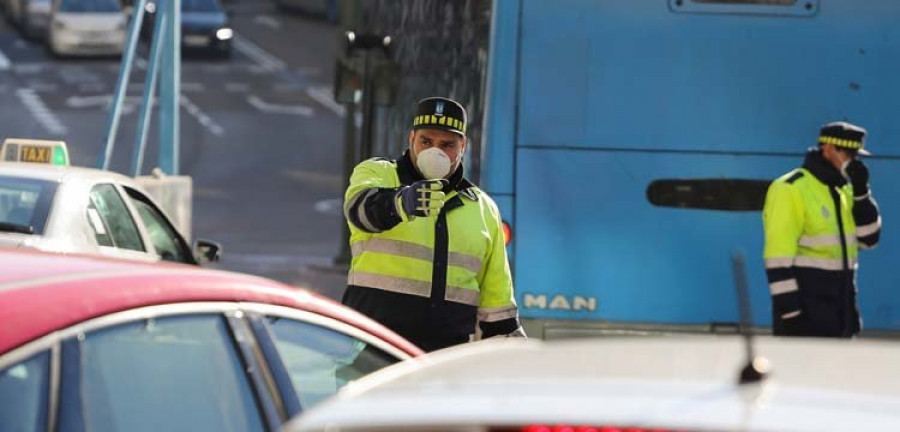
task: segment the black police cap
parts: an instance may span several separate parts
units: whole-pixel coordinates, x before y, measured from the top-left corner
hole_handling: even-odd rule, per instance
[[[448,98],[438,97],[432,97],[419,100],[416,113],[413,119],[412,129],[441,129],[456,133],[465,136],[467,123],[467,117],[465,109],[457,102]]]
[[[826,124],[821,127],[819,135],[819,143],[824,144],[830,144],[839,147],[857,151],[862,155],[871,155],[868,151],[864,149],[864,142],[867,131],[863,128],[847,122],[840,121]]]

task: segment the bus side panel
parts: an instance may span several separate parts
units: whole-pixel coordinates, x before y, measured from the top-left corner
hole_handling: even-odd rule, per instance
[[[820,9],[811,17],[769,15],[680,13],[671,11],[666,1],[604,0],[523,0],[518,145],[532,146],[583,147],[632,149],[779,152],[796,152],[814,144],[818,126],[832,120],[849,120],[869,128],[872,149],[880,155],[900,155],[900,124],[893,113],[900,112],[900,72],[900,10],[897,0],[820,0]],[[739,4],[734,10],[746,10],[753,5]]]
[[[878,204],[883,218],[885,227],[881,234],[879,244],[874,250],[860,250],[860,262],[857,277],[859,302],[863,320],[863,330],[900,330],[900,258],[900,232],[895,228],[900,220],[900,180],[896,175],[900,170],[900,160],[880,160],[866,158],[866,164],[870,167],[872,191]]]
[[[511,228],[513,237],[517,236],[513,207],[513,199],[511,196],[503,194],[491,194],[491,197],[497,205],[501,215],[502,220],[506,222]],[[511,247],[507,247],[508,257],[512,266],[514,263],[514,249]]]
[[[494,2],[492,11],[490,57],[488,64],[484,122],[484,139],[482,143],[483,166],[490,167],[481,171],[481,185],[492,194],[504,193],[509,194],[513,191],[514,161],[513,155],[515,144],[516,120],[515,108],[517,95],[518,75],[519,20],[520,8],[519,0]]]
[[[703,324],[738,321],[737,304],[730,257],[733,251],[741,251],[746,259],[755,325],[771,324],[769,294],[762,260],[763,232],[760,212],[733,212],[654,207],[646,199],[646,190],[651,181],[666,178],[774,178],[802,163],[802,157],[737,156],[598,151],[521,149],[518,154],[519,170],[516,205],[517,225],[515,275],[517,300],[523,317],[574,320],[600,320],[668,324]],[[894,235],[883,238],[892,245],[863,254],[860,279],[863,313],[868,328],[900,329],[900,297],[894,289],[900,281],[890,262],[900,238]],[[886,192],[891,162],[874,161],[873,186],[882,183]],[[898,214],[895,200],[883,212]]]

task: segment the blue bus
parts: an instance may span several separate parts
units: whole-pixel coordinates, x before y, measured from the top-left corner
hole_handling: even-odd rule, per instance
[[[521,314],[533,336],[549,338],[586,332],[633,330],[712,331],[731,328],[739,316],[730,257],[737,250],[746,257],[754,325],[764,327],[771,324],[771,305],[762,259],[761,204],[768,182],[802,163],[806,148],[815,145],[819,126],[833,120],[847,120],[866,127],[872,188],[886,222],[878,249],[860,252],[859,295],[865,333],[900,331],[900,231],[891,228],[900,215],[900,120],[900,1],[886,0],[496,0],[493,9],[480,183],[497,201],[513,233],[509,248]]]

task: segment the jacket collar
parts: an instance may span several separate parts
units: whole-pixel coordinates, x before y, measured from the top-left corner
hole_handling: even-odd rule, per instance
[[[808,150],[803,166],[803,168],[807,170],[820,181],[830,186],[839,187],[844,185],[848,182],[839,171],[829,162],[823,156],[820,148],[812,148]]]
[[[409,185],[417,181],[425,180],[415,167],[407,150],[397,162],[397,169],[399,180],[402,185]],[[455,190],[461,193],[471,199],[475,200],[475,193],[463,193],[474,187],[474,184],[464,177],[464,171],[463,164],[460,164],[456,171],[447,179],[449,183],[444,189],[445,194]]]

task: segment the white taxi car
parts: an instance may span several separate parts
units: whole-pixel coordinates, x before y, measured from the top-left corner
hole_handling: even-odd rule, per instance
[[[53,0],[48,31],[48,48],[53,55],[116,56],[123,53],[126,37],[127,17],[119,0]]]
[[[0,152],[0,245],[28,247],[46,251],[87,253],[146,261],[165,260],[192,264],[218,260],[220,246],[213,242],[198,239],[193,249],[141,186],[130,178],[113,172],[68,166],[68,154],[64,142],[52,141],[6,139]]]
[[[896,430],[900,428],[900,347],[896,341],[803,339],[765,337],[757,340],[755,350],[771,364],[770,376],[761,382],[738,384],[746,360],[746,347],[738,336],[709,336],[631,337],[553,342],[490,341],[433,352],[414,363],[395,365],[355,382],[329,401],[305,413],[284,429],[290,432],[330,431],[529,432],[757,431]]]

